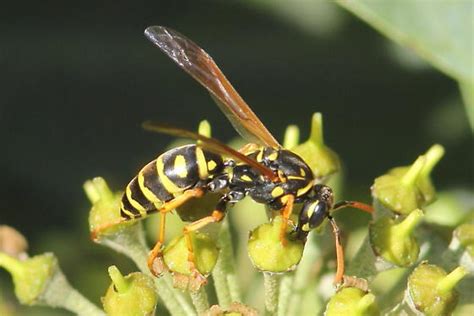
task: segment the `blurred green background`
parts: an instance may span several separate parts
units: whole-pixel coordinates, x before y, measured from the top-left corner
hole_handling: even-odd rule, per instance
[[[122,189],[143,165],[157,156],[172,139],[166,136],[147,133],[139,126],[144,120],[152,119],[194,129],[201,119],[208,119],[213,127],[213,134],[223,141],[229,141],[237,134],[203,89],[144,38],[143,31],[148,25],[165,25],[178,30],[204,47],[272,133],[280,140],[287,124],[299,124],[305,138],[309,130],[310,116],[315,112],[323,112],[326,143],[339,154],[345,165],[345,197],[369,200],[369,188],[374,178],[393,166],[409,164],[436,142],[446,147],[446,154],[434,173],[434,180],[439,189],[473,186],[473,148],[472,135],[456,82],[417,57],[414,53],[392,43],[373,29],[337,5],[324,1],[316,1],[308,6],[308,1],[295,1],[294,5],[269,5],[269,1],[161,1],[9,2],[0,13],[0,139],[2,146],[0,158],[0,224],[8,224],[22,231],[30,241],[32,253],[50,250],[56,253],[72,283],[97,303],[107,284],[105,267],[116,262],[126,265],[128,261],[88,241],[87,222],[88,202],[81,187],[85,180],[98,175],[105,177],[114,189]],[[9,275],[0,270],[0,288],[7,297],[12,295]]]

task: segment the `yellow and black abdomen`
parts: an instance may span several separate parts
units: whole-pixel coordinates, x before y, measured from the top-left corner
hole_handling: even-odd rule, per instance
[[[210,152],[195,145],[185,145],[185,146],[174,148],[164,153],[141,169],[137,176],[127,185],[125,192],[122,198],[121,209],[121,216],[126,219],[131,219],[143,217],[150,213],[157,212],[163,203],[171,200],[185,191],[198,185],[203,185],[215,175],[221,173],[225,167],[221,156]]]

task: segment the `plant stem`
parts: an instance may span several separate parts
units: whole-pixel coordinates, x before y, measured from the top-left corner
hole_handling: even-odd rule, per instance
[[[46,292],[42,297],[42,303],[52,307],[61,307],[73,312],[81,316],[104,316],[105,314],[102,310],[92,303],[76,290],[72,287],[59,269],[53,275],[47,286],[48,288]]]
[[[292,284],[291,295],[287,304],[288,309],[284,315],[293,316],[299,315],[302,301],[305,293],[305,289],[308,283],[308,277],[310,274],[310,272],[318,258],[321,254],[319,243],[315,241],[316,235],[315,233],[311,233],[309,238],[305,246],[303,258],[295,272],[293,276],[293,280]],[[284,312],[286,311],[282,311],[280,313]]]
[[[287,315],[286,312],[288,310],[288,306],[292,292],[292,286],[294,279],[294,273],[290,273],[292,274],[287,274],[283,275],[283,276],[280,283],[278,307],[278,316],[283,316]]]
[[[265,297],[265,303],[266,313],[269,315],[277,315],[278,307],[279,291],[280,279],[280,275],[275,273],[263,272],[264,279]]]
[[[215,267],[214,268],[212,274],[213,277],[219,304],[221,307],[225,308],[229,307],[232,302],[241,301],[240,291],[234,266],[235,260],[233,254],[233,250],[229,226],[228,218],[226,217],[223,222],[220,230],[218,239],[220,251],[219,257]]]
[[[205,291],[204,287],[201,287],[198,291],[192,292],[194,291],[190,291],[190,295],[193,303],[197,311],[198,315],[202,314],[203,313],[207,310],[209,309],[209,303],[206,291]]]

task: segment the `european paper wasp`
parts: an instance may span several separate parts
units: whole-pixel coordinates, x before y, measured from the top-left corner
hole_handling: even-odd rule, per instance
[[[237,151],[214,139],[186,130],[148,122],[144,124],[145,129],[197,140],[197,145],[188,145],[172,149],[164,153],[141,169],[138,174],[127,186],[121,202],[121,220],[126,221],[143,218],[153,213],[160,213],[160,226],[158,239],[149,256],[148,263],[151,271],[155,273],[154,262],[162,256],[161,250],[164,241],[165,219],[167,214],[193,198],[198,198],[209,192],[213,192],[222,194],[212,213],[191,223],[184,228],[184,234],[189,255],[188,259],[193,276],[205,282],[205,277],[200,274],[196,267],[190,233],[209,224],[222,221],[229,205],[238,202],[248,195],[257,202],[268,205],[271,209],[280,211],[284,219],[280,232],[280,241],[285,245],[287,224],[295,203],[303,204],[293,234],[294,238],[304,241],[311,230],[321,225],[326,218],[332,226],[336,242],[337,268],[335,283],[341,283],[344,272],[343,249],[341,245],[339,229],[331,215],[332,211],[349,206],[371,212],[371,206],[358,202],[348,201],[334,202],[331,188],[322,184],[318,184],[308,164],[300,157],[291,151],[284,149],[270,133],[233,87],[209,55],[194,42],[172,29],[160,26],[150,26],[145,31],[145,36],[185,71],[208,90],[213,98],[240,135],[250,143]]]

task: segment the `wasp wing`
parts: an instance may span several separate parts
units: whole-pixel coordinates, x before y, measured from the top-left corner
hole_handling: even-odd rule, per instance
[[[259,163],[253,159],[235,150],[215,139],[184,129],[150,121],[147,121],[142,124],[143,128],[150,131],[157,132],[180,137],[188,138],[199,141],[198,146],[202,147],[212,152],[230,157],[246,164],[259,171],[265,177],[273,181],[276,177],[272,170]]]
[[[154,44],[158,47],[169,57],[209,91],[216,102],[237,131],[243,137],[248,141],[271,147],[281,147],[279,144],[229,82],[210,56],[205,51],[192,41],[176,31],[162,26],[150,26],[145,31],[145,36]]]

